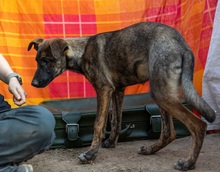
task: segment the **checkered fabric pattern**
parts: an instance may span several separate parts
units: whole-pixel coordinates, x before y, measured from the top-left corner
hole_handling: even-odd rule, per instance
[[[202,77],[206,61],[212,30],[213,23],[217,0],[202,0],[198,1],[186,0],[117,0],[27,0],[0,0],[0,51],[8,61],[15,72],[19,73],[23,77],[24,87],[28,95],[27,104],[37,104],[44,100],[63,98],[88,97],[96,96],[94,89],[86,79],[81,75],[67,71],[57,78],[48,86],[44,88],[35,88],[31,86],[31,81],[36,69],[35,54],[36,53],[34,49],[28,52],[27,49],[29,42],[38,37],[44,38],[61,37],[78,37],[92,35],[103,32],[111,31],[123,28],[132,24],[143,21],[154,21],[164,23],[176,28],[184,37],[194,52],[195,58],[194,84],[198,92],[201,94]],[[126,94],[140,93],[149,91],[149,85],[148,83],[141,85],[137,85],[131,86],[126,89]],[[13,107],[14,105],[11,100],[12,96],[9,92],[6,85],[1,82],[0,87],[1,92]]]

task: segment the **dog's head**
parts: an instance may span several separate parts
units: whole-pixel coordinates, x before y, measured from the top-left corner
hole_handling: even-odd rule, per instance
[[[33,86],[38,87],[38,88],[47,86],[53,79],[62,73],[66,70],[66,59],[65,55],[67,50],[68,50],[68,45],[66,41],[58,38],[45,40],[40,38],[37,38],[29,43],[28,50],[29,51],[34,45],[34,48],[37,52],[36,57],[37,65],[37,69],[31,83]]]

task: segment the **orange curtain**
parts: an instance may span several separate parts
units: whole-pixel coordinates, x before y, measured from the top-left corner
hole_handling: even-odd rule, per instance
[[[0,0],[0,51],[8,61],[15,72],[19,73],[23,77],[24,83],[23,85],[28,95],[27,104],[37,104],[44,100],[63,98],[86,97],[95,96],[95,91],[87,80],[81,75],[68,71],[55,79],[49,86],[40,89],[32,87],[30,83],[36,69],[35,54],[35,50],[27,51],[27,47],[30,41],[38,37],[44,38],[59,37],[78,37],[92,35],[99,33],[123,28],[132,24],[142,21],[155,21],[167,24],[179,30],[193,50],[195,57],[195,61],[194,84],[198,92],[202,94],[202,78],[207,56],[209,46],[217,0],[198,0],[194,1],[188,0],[159,0],[155,1],[149,0],[60,0],[15,0],[11,1],[5,0]],[[149,91],[148,83],[141,85],[137,85],[131,86],[126,89],[126,94],[131,94]],[[11,100],[12,96],[8,91],[7,86],[1,82],[0,87],[0,93],[4,95],[11,105],[14,106]]]

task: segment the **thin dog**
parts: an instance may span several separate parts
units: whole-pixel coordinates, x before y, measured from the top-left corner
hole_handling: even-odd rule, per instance
[[[195,168],[195,164],[199,155],[205,136],[207,124],[182,105],[180,99],[182,95],[207,121],[212,122],[215,120],[215,112],[197,93],[193,85],[194,56],[192,51],[178,31],[173,28],[163,24],[154,22],[142,22],[117,31],[108,32],[86,37],[74,38],[55,38],[46,40],[38,38],[30,42],[28,48],[28,52],[34,44],[34,48],[37,52],[36,56],[37,68],[31,84],[36,87],[45,87],[56,77],[66,70],[70,70],[84,75],[94,88],[97,94],[97,113],[94,128],[94,137],[91,145],[88,151],[79,155],[79,160],[84,163],[90,162],[96,158],[100,145],[105,148],[111,148],[116,146],[121,128],[123,96],[126,86],[142,83],[149,81],[152,97],[161,109],[162,129],[160,139],[152,145],[148,147],[140,147],[139,154],[147,155],[153,154],[163,148],[175,139],[175,132],[172,119],[173,117],[184,123],[191,133],[193,143],[188,158],[177,161],[174,168],[180,170],[187,170]],[[110,101],[112,101],[111,133],[108,139],[102,143],[103,135],[110,105]]]

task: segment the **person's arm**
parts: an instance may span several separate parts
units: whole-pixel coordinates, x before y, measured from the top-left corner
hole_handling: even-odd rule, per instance
[[[14,73],[14,72],[5,58],[0,54],[0,81],[1,79],[4,83],[8,84],[8,88],[11,94],[12,92],[13,96],[13,100],[15,104],[19,106],[25,103],[26,101],[26,93],[20,84],[17,78],[15,77],[10,77],[9,79],[10,74]]]
[[[1,80],[7,84],[8,84],[7,77],[10,73],[13,73],[13,71],[4,57],[0,54],[0,80]]]

